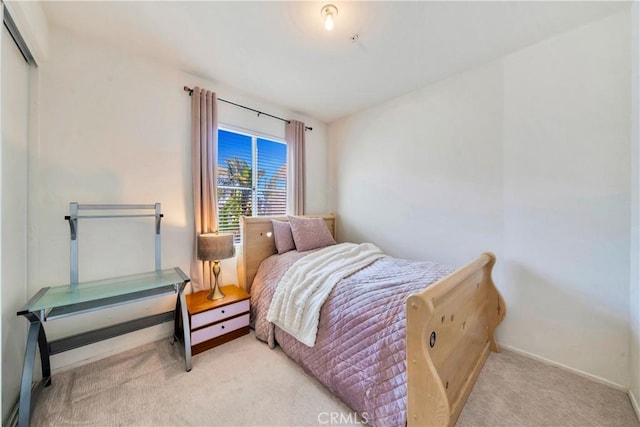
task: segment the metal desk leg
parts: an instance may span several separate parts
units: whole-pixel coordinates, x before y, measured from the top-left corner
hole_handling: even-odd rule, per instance
[[[28,333],[23,368],[21,384],[18,417],[18,427],[28,427],[30,422],[31,414],[37,402],[37,400],[43,388],[51,385],[49,350],[45,332],[39,317],[35,313],[29,313],[24,314],[30,322]],[[42,372],[42,379],[33,387],[33,371],[35,360],[36,342],[39,346]]]
[[[175,316],[176,320],[176,330],[178,327],[178,318],[182,319],[182,326],[183,330],[182,332],[185,351],[185,368],[187,372],[191,371],[192,367],[191,342],[190,337],[189,317],[187,312],[186,301],[184,294],[184,286],[182,286],[179,291]]]

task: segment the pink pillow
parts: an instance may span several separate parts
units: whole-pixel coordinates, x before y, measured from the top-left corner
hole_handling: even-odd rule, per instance
[[[275,244],[278,254],[282,254],[291,250],[296,249],[294,241],[290,224],[287,222],[282,221],[272,220]]]
[[[299,251],[305,251],[313,249],[320,248],[336,244],[325,222],[322,218],[307,218],[288,216],[296,248]]]

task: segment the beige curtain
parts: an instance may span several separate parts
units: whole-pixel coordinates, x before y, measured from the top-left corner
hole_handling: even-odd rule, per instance
[[[292,120],[286,125],[285,132],[285,138],[287,145],[287,167],[288,171],[287,194],[287,213],[293,215],[303,215],[305,212],[305,125],[301,122]]]
[[[193,238],[190,274],[193,292],[210,289],[210,279],[208,263],[197,259],[197,235],[202,233],[213,232],[217,230],[217,145],[218,132],[217,107],[217,98],[214,92],[195,87],[192,94],[192,175],[195,231]]]

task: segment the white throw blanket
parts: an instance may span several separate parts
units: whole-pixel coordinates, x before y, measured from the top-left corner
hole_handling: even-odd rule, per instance
[[[369,265],[385,255],[375,245],[368,243],[360,244],[344,243],[326,247],[295,262],[286,272],[278,284],[267,314],[267,320],[272,322],[307,346],[311,347],[315,345],[321,307],[338,281]]]

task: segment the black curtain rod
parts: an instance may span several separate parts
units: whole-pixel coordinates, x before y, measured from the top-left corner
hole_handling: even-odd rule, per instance
[[[269,114],[249,107],[232,102],[221,98],[217,98],[218,101],[224,102],[244,109],[257,113],[258,117],[261,115],[264,115],[275,119],[280,120],[288,124],[291,122],[289,120]],[[194,90],[188,87],[189,86],[184,86],[184,91],[189,92],[189,96],[191,96]],[[305,126],[305,130],[311,131],[314,129],[311,127]]]

